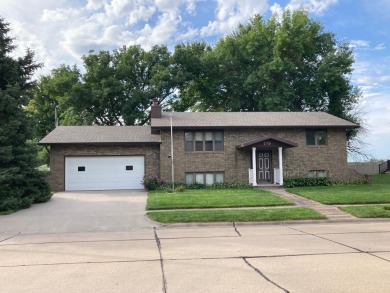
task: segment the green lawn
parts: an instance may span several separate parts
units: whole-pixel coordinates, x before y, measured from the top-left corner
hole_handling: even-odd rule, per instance
[[[147,204],[147,210],[171,209],[212,208],[243,207],[276,206],[285,205],[293,205],[293,203],[270,192],[264,190],[250,189],[204,189],[192,190],[190,189],[183,192],[169,193],[163,190],[149,192]]]
[[[351,214],[354,216],[361,218],[390,218],[390,205],[370,205],[366,206],[354,206],[340,207],[339,209],[343,211]]]
[[[266,221],[306,220],[310,219],[319,220],[327,218],[313,209],[302,207],[293,207],[291,208],[277,208],[261,209],[239,210],[215,210],[193,211],[178,211],[156,212],[148,212],[147,215],[152,220],[163,223],[179,223],[202,222],[243,222]]]
[[[287,191],[325,204],[369,204],[390,203],[390,174],[381,174],[374,176],[372,184],[358,185],[331,186],[311,187],[288,188]]]

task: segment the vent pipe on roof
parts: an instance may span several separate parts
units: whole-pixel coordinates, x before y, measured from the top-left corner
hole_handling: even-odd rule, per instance
[[[151,118],[161,118],[162,116],[162,111],[161,107],[158,102],[157,98],[155,98],[152,100],[151,111]]]

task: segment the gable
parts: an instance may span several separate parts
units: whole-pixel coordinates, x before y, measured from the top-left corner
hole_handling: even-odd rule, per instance
[[[242,144],[236,146],[237,149],[250,148],[254,147],[259,148],[281,147],[287,148],[296,147],[298,146],[298,144],[290,140],[285,139],[277,137],[278,136],[264,136],[266,137],[261,137],[257,139],[242,143]]]

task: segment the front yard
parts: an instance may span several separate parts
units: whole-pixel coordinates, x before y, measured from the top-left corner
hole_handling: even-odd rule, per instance
[[[390,218],[390,205],[369,205],[365,206],[354,206],[340,207],[339,209],[352,215],[359,218]]]
[[[183,192],[168,193],[166,190],[151,191],[149,194],[147,204],[147,210],[187,209],[202,208],[219,208],[242,207],[257,207],[270,206],[293,205],[293,202],[284,199],[268,191],[255,189],[188,189]]]
[[[390,203],[390,174],[380,174],[373,176],[373,184],[361,185],[327,186],[325,187],[313,187],[291,188],[287,189],[287,191],[324,204],[335,205],[353,205],[338,207],[342,211],[348,213],[356,217],[363,218],[390,218],[390,205],[385,205]]]
[[[171,211],[155,211],[147,213],[148,217],[155,221],[166,223],[212,222],[233,222],[272,221],[295,220],[318,219],[326,219],[323,215],[309,208],[296,207],[284,208],[283,206],[290,205],[294,203],[265,190],[253,189],[190,189],[183,192],[169,193],[165,190],[153,191],[149,192],[147,206],[147,210],[173,210]],[[255,209],[252,207],[273,207],[275,208],[259,208]],[[188,209],[174,212],[173,209]],[[205,209],[203,210],[192,210],[194,209]]]
[[[390,175],[385,174],[374,175],[372,184],[360,185],[327,186],[315,187],[310,187],[288,188],[287,191],[318,202],[329,205],[346,204],[381,204],[390,203]]]

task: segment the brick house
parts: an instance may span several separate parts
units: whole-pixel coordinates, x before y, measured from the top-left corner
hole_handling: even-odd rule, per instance
[[[283,185],[283,178],[308,177],[328,177],[334,179],[352,179],[359,175],[347,165],[346,130],[360,126],[323,112],[170,112],[162,112],[160,106],[154,101],[151,111],[151,126],[59,126],[38,143],[44,146],[50,146],[51,186],[54,191],[73,190],[136,189],[143,188],[141,181],[144,175],[155,175],[168,181],[172,181],[172,168],[175,182],[200,183],[210,184],[216,182],[249,182],[253,185],[274,184]]]

